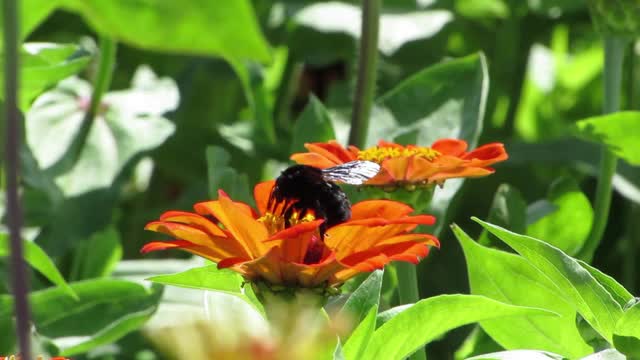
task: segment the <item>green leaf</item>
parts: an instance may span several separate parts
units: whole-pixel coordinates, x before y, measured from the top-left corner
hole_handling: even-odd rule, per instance
[[[400,313],[412,307],[414,305],[412,304],[406,304],[404,305],[400,305],[389,309],[385,311],[378,314],[376,326],[379,327],[385,323],[392,319]]]
[[[558,288],[563,295],[563,299],[572,305],[576,310],[602,337],[611,342],[615,324],[622,315],[622,310],[620,306],[601,284],[597,282],[591,274],[580,265],[576,260],[567,255],[559,249],[539,240],[526,236],[514,233],[475,218],[472,218],[490,232],[506,243],[526,259],[535,267],[549,278]]]
[[[105,230],[93,234],[90,238],[76,246],[74,250],[72,280],[80,280],[94,278],[106,277],[110,275],[122,257],[122,247],[119,233],[112,225]]]
[[[25,10],[19,12],[20,14],[20,20],[18,23],[20,27],[20,34],[19,39],[23,40],[42,22],[59,6],[60,0],[22,0],[20,3],[20,7]],[[4,19],[0,16],[0,35],[4,29]],[[4,48],[4,36],[0,36],[0,49]],[[1,0],[0,3],[3,7],[5,0]]]
[[[564,360],[563,356],[555,354],[549,352],[534,350],[512,350],[506,351],[498,352],[476,356],[468,358],[467,360],[516,360],[520,359],[533,360],[549,360],[553,359],[558,360]]]
[[[375,304],[360,322],[357,322],[358,325],[352,333],[346,343],[343,349],[344,359],[360,359],[369,342],[376,327],[376,317],[378,308]]]
[[[622,309],[632,298],[633,300],[633,295],[625,288],[612,277],[608,275],[603,273],[599,270],[592,266],[581,260],[578,260],[579,264],[586,270],[601,284],[620,306]]]
[[[640,132],[640,112],[635,112],[627,111],[593,117],[577,122],[578,135],[587,140],[603,144],[609,147],[609,149],[621,158],[633,165],[640,165],[640,143],[638,143],[636,134]]]
[[[378,307],[384,271],[382,270],[376,270],[369,275],[366,280],[362,282],[358,288],[351,294],[342,308],[338,316],[344,316],[349,318],[355,324],[359,324],[369,313],[371,308]]]
[[[429,67],[415,74],[384,94],[376,102],[385,114],[380,125],[371,127],[368,137],[369,144],[373,145],[380,139],[428,146],[438,139],[445,138],[458,138],[467,141],[471,149],[475,146],[481,132],[488,88],[487,67],[484,55],[479,54],[445,62]]]
[[[516,188],[508,184],[501,184],[498,188],[496,192],[490,209],[488,218],[490,222],[508,228],[512,229],[517,232],[524,232],[526,228],[526,203],[521,194]],[[490,239],[488,232],[484,230],[478,239],[479,244],[488,245],[494,243]]]
[[[427,343],[448,331],[463,325],[494,318],[503,317],[542,315],[556,315],[546,310],[508,305],[485,297],[474,295],[459,295],[442,295],[422,300],[398,314],[375,331],[365,352],[362,359],[400,359],[405,358]]]
[[[257,309],[261,311],[263,307],[251,292],[244,288],[244,281],[241,275],[229,269],[218,269],[216,264],[202,267],[194,268],[176,274],[162,275],[158,275],[145,279],[160,284],[196,289],[200,289],[226,293],[237,297],[249,303]]]
[[[90,54],[81,50],[77,45],[67,44],[41,43],[27,43],[22,46],[21,59],[20,108],[24,111],[28,109],[31,102],[44,91],[57,83],[61,80],[77,73],[87,65],[90,59]],[[4,87],[0,91],[0,99],[4,99]],[[4,81],[4,74],[0,70],[0,82]],[[4,65],[3,55],[0,59],[0,66]]]
[[[576,310],[562,298],[554,283],[522,257],[509,253],[481,246],[475,242],[458,226],[453,225],[452,230],[463,248],[468,270],[470,287],[473,294],[485,296],[508,304],[542,308],[554,311],[561,316],[554,318],[545,318],[533,316],[526,316],[515,318],[490,320],[481,322],[481,326],[492,338],[506,349],[538,349],[550,351],[573,359],[590,353],[591,349],[582,339],[575,325]]]
[[[476,146],[483,127],[483,120],[486,104],[489,83],[486,60],[483,54],[477,54],[458,59],[440,63],[425,69],[407,79],[377,99],[378,111],[374,114],[376,125],[369,128],[368,141],[371,146],[380,139],[401,143],[428,146],[438,139],[445,138],[459,138],[468,142],[470,150]],[[446,212],[454,197],[462,185],[463,179],[447,180],[447,185],[434,194],[429,212],[439,219],[434,233],[438,234],[446,222]]]
[[[622,353],[632,359],[640,358],[640,302],[625,311],[624,314],[617,323],[614,331],[613,340],[615,348]]]
[[[140,327],[152,314],[155,310],[161,294],[158,288],[148,289],[139,284],[121,280],[100,279],[73,283],[69,285],[78,296],[77,300],[72,298],[61,288],[54,288],[33,292],[30,296],[32,319],[37,333],[47,338],[59,349],[62,356],[71,356],[86,352],[98,346],[112,343],[128,333]],[[13,301],[1,301],[0,306],[0,319],[10,318],[13,313]]]
[[[73,298],[77,298],[77,296],[72,289],[67,283],[62,275],[57,268],[55,264],[44,251],[35,243],[28,241],[23,241],[24,258],[26,262],[54,284],[56,285],[69,296]],[[6,234],[0,233],[0,256],[9,256],[10,252],[9,236]]]
[[[218,198],[218,190],[223,190],[233,199],[254,205],[254,201],[248,179],[247,174],[239,174],[232,166],[231,161],[231,157],[227,151],[223,148],[218,146],[208,146],[205,151],[207,164],[209,196],[212,198]]]
[[[147,280],[161,284],[191,288],[226,292],[235,295],[242,294],[242,285],[244,281],[241,275],[229,269],[218,269],[216,264],[207,266],[195,268],[175,274],[163,275],[159,275],[148,278]]]
[[[557,247],[569,255],[575,255],[582,247],[589,234],[592,225],[594,213],[589,200],[582,192],[577,182],[573,178],[565,177],[558,180],[551,185],[547,198],[550,203],[554,205],[555,210],[531,224],[527,227],[526,234],[539,239],[543,239],[552,245]],[[514,228],[512,231],[517,232]]]
[[[329,114],[323,104],[313,95],[311,95],[308,103],[303,111],[297,119],[294,126],[293,136],[291,142],[290,153],[305,151],[304,144],[308,142],[324,142],[336,139],[335,135]]]
[[[68,160],[70,169],[56,178],[56,183],[67,196],[78,195],[94,190],[111,186],[120,172],[136,157],[161,145],[174,131],[175,126],[167,119],[160,116],[164,112],[175,109],[178,105],[179,97],[177,87],[174,81],[168,78],[157,78],[148,67],[140,67],[134,75],[131,89],[106,94],[103,100],[103,110],[94,118],[84,144],[78,154],[68,154],[71,144],[79,134],[85,117],[86,105],[90,98],[91,88],[87,82],[81,79],[73,78],[62,81],[56,89],[39,97],[26,116],[27,141],[40,167],[52,170]]]
[[[261,32],[250,1],[242,0],[221,3],[204,0],[196,0],[185,3],[159,0],[143,0],[139,1],[119,0],[62,0],[63,7],[81,14],[96,32],[111,36],[126,44],[144,49],[186,54],[217,56],[236,59],[252,59],[265,62],[270,60],[269,47]]]

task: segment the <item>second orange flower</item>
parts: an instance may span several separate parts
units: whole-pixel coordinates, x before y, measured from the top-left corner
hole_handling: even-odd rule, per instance
[[[380,141],[377,146],[361,150],[354,146],[344,147],[336,141],[331,141],[324,143],[308,143],[304,145],[310,152],[293,154],[290,158],[300,164],[314,166],[323,169],[356,160],[366,160],[375,162],[381,165],[382,169],[378,175],[364,183],[371,186],[415,188],[417,186],[428,186],[434,184],[443,184],[445,180],[452,178],[482,177],[493,173],[492,164],[506,160],[508,156],[502,143],[492,143],[481,146],[474,150],[467,152],[468,145],[465,141],[456,139],[440,139],[428,147],[409,145],[405,146],[385,141]]]

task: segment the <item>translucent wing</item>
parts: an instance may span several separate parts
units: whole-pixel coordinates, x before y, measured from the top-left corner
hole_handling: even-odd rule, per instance
[[[373,162],[356,160],[333,167],[322,170],[323,178],[329,181],[334,181],[354,185],[361,185],[368,180],[376,176],[380,169],[380,165]]]

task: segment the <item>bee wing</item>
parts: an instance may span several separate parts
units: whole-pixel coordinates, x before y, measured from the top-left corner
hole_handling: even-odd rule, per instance
[[[358,161],[353,161],[322,170],[323,179],[330,181],[335,181],[352,185],[362,185],[363,183],[377,175],[380,169],[380,165],[373,162],[356,160]]]

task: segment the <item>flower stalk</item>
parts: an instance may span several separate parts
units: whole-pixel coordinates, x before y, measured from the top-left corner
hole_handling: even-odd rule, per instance
[[[357,74],[356,87],[352,110],[351,127],[349,137],[349,143],[361,147],[365,147],[369,124],[369,120],[375,92],[377,69],[379,26],[380,11],[382,0],[362,0],[362,17]]]
[[[28,297],[29,285],[29,271],[24,260],[24,251],[20,232],[22,225],[22,211],[18,191],[19,167],[19,153],[21,134],[20,114],[18,109],[19,99],[19,76],[20,72],[19,45],[19,2],[14,0],[7,0],[3,2],[4,40],[4,85],[5,97],[4,101],[5,135],[5,157],[7,213],[10,238],[11,283],[15,302],[16,332],[22,358],[31,359],[30,334],[30,313]]]
[[[617,156],[604,145],[602,146],[599,171],[594,206],[594,222],[590,233],[578,257],[587,262],[591,261],[605,231],[610,209],[612,194],[612,181],[617,165]],[[603,113],[608,114],[620,110],[620,96],[621,92],[624,55],[627,39],[614,35],[605,35],[604,44],[605,49],[604,78],[604,96]]]

